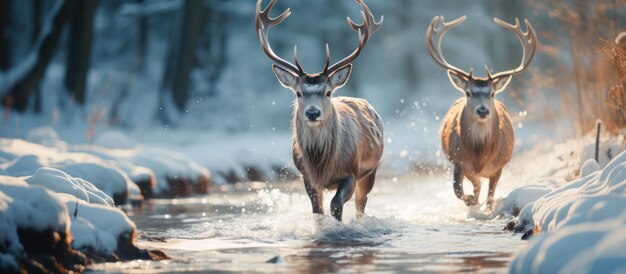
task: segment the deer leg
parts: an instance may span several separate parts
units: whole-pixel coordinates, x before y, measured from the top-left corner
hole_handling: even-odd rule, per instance
[[[473,195],[469,195],[464,198],[466,205],[470,206],[477,205],[481,189],[481,185],[480,178],[472,176],[467,178],[472,182],[473,186]]]
[[[351,175],[341,180],[339,184],[335,195],[331,202],[331,213],[338,221],[342,221],[343,204],[350,199],[354,191],[355,187],[355,175]]]
[[[304,177],[304,182],[305,188],[309,197],[311,201],[312,206],[312,210],[314,214],[324,214],[323,207],[323,191],[315,189],[315,188],[310,185],[310,180],[306,177]]]
[[[496,187],[501,175],[502,171],[503,170],[499,170],[498,172],[489,178],[489,186],[487,202],[487,209],[492,211],[493,207],[493,195],[494,197]]]
[[[465,197],[462,184],[464,176],[462,169],[460,165],[455,165],[454,169],[453,180],[453,184],[454,192],[458,199],[464,200],[464,196]]]
[[[368,199],[367,194],[372,190],[375,180],[376,172],[375,168],[370,174],[364,177],[357,181],[355,199],[357,218],[361,218],[364,214],[364,212]]]

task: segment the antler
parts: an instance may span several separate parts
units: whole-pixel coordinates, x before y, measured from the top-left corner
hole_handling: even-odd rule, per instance
[[[326,47],[326,64],[323,71],[323,74],[330,75],[335,71],[348,65],[358,57],[372,35],[379,30],[382,25],[385,16],[381,16],[380,20],[376,23],[374,16],[368,6],[361,0],[354,0],[362,7],[361,16],[364,23],[358,24],[354,23],[348,16],[347,19],[349,26],[358,33],[358,47],[349,55],[331,66],[329,66],[330,62],[330,52],[327,44]]]
[[[294,47],[294,53],[295,65],[283,59],[274,53],[269,43],[268,34],[270,28],[283,22],[287,17],[291,15],[291,12],[289,8],[277,17],[271,18],[269,15],[277,0],[271,0],[265,9],[261,11],[261,5],[264,0],[258,0],[256,7],[256,27],[262,48],[268,57],[281,67],[299,75],[305,74],[297,58],[297,47]]]
[[[507,75],[513,75],[521,72],[525,70],[530,62],[534,56],[536,50],[537,44],[537,39],[535,31],[529,22],[525,19],[526,30],[525,32],[521,30],[521,26],[519,21],[516,17],[515,21],[515,25],[512,25],[494,17],[494,21],[499,25],[513,32],[521,44],[523,52],[521,64],[517,68],[497,73],[493,75],[490,72],[487,68],[487,72],[490,78],[496,78],[501,77]]]
[[[468,78],[471,78],[471,70],[469,74],[463,70],[452,65],[447,62],[442,53],[441,48],[442,41],[443,37],[447,31],[466,20],[467,17],[465,16],[460,17],[450,22],[445,22],[444,17],[442,16],[435,16],[432,21],[427,30],[426,35],[426,40],[427,48],[431,56],[435,62],[446,69],[454,71]],[[432,40],[433,36],[435,36],[435,41]]]

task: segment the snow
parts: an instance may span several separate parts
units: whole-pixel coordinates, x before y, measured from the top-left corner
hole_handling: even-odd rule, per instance
[[[122,198],[127,196],[131,188],[135,188],[134,184],[126,174],[112,161],[108,162],[89,154],[81,153],[69,153],[58,147],[52,148],[32,143],[18,139],[8,139],[0,138],[0,157],[10,160],[10,162],[0,164],[0,174],[15,176],[24,176],[34,174],[36,170],[42,167],[52,167],[63,171],[74,177],[78,177],[88,181],[111,197],[117,196]]]
[[[534,144],[532,148],[522,151],[516,152],[514,157],[505,169],[497,189],[495,211],[496,215],[513,215],[527,204],[556,189],[586,175],[593,173],[596,168],[600,169],[606,166],[610,160],[615,158],[618,154],[626,149],[622,144],[621,137],[617,138],[606,135],[601,141],[599,156],[600,162],[596,167],[593,158],[595,154],[595,135],[590,134],[582,138],[568,139],[560,141],[554,140],[547,140]]]
[[[54,148],[59,148],[59,150],[64,150],[68,144],[61,140],[59,134],[52,127],[48,126],[43,126],[30,130],[26,136],[25,140],[29,142],[39,144],[47,147]]]
[[[4,214],[10,214],[14,222],[17,227],[32,228],[39,230],[44,230],[48,228],[61,232],[65,232],[69,230],[69,214],[66,207],[48,190],[40,186],[16,185],[14,179],[8,179],[4,176],[0,176],[0,190],[13,200],[9,204],[8,211]],[[3,229],[0,231],[7,231]]]
[[[15,256],[21,254],[23,248],[17,235],[18,228],[33,228],[40,231],[51,229],[64,233],[70,232],[73,238],[72,247],[81,250],[95,250],[103,254],[111,254],[116,251],[118,240],[125,235],[131,236],[128,240],[133,240],[136,232],[136,227],[123,211],[112,206],[113,200],[86,181],[79,178],[74,178],[59,170],[48,168],[41,168],[32,176],[23,179],[5,176],[0,176],[0,263],[4,266],[12,266],[16,265]]]
[[[594,172],[595,172],[602,169],[601,168],[598,162],[594,159],[587,159],[583,164],[580,170],[580,175],[581,177],[585,177]]]
[[[22,245],[15,239],[18,239],[17,231],[15,223],[11,214],[9,214],[9,207],[12,203],[13,199],[2,192],[0,192],[0,213],[0,244],[0,268],[5,269],[10,268],[17,269],[17,264],[14,258],[10,254],[18,254],[22,249]]]
[[[58,198],[66,204],[67,208],[77,212],[76,218],[72,217],[71,229],[70,230],[74,238],[73,247],[83,251],[87,248],[92,248],[106,254],[112,254],[117,248],[117,242],[121,235],[134,235],[136,227],[132,221],[128,218],[124,212],[119,209],[105,205],[93,204],[87,202],[83,200],[78,200],[73,196],[59,193]]]
[[[34,175],[25,178],[24,180],[31,185],[40,185],[56,192],[69,194],[86,202],[91,203],[112,206],[114,205],[112,198],[89,182],[80,178],[75,178],[60,170],[47,167],[42,167],[37,170]]]
[[[40,231],[50,229],[65,235],[69,232],[70,224],[69,214],[66,207],[55,197],[53,193],[40,186],[29,186],[22,180],[12,177],[0,176],[0,266],[3,269],[17,269],[16,257],[21,255],[23,251],[23,247],[20,242],[17,232],[19,228],[31,228]]]
[[[175,151],[158,148],[143,146],[138,146],[131,149],[108,149],[96,146],[79,146],[71,146],[70,151],[92,154],[100,158],[116,162],[122,167],[126,168],[128,173],[135,179],[147,179],[151,177],[155,177],[157,183],[155,192],[159,193],[169,190],[168,180],[176,178],[181,178],[195,180],[202,178],[210,178],[211,174],[207,168],[201,166],[184,154]]]
[[[609,273],[626,270],[626,250],[622,247],[626,246],[626,206],[626,151],[615,156],[601,171],[594,172],[565,184],[557,188],[533,202],[526,205],[520,212],[518,225],[526,229],[539,228],[542,234],[536,237],[525,247],[516,254],[510,269],[512,273],[569,273],[573,271],[583,273]]]

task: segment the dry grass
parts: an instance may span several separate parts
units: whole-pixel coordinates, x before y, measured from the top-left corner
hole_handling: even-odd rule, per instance
[[[626,56],[623,49],[618,47],[613,41],[620,31],[626,31],[626,0],[608,0],[602,1],[590,0],[527,0],[537,11],[547,14],[552,21],[551,24],[558,24],[557,30],[550,32],[540,32],[541,52],[550,58],[551,65],[539,74],[532,75],[535,88],[547,88],[557,91],[560,105],[553,118],[557,118],[561,115],[572,117],[573,125],[581,135],[594,129],[596,120],[601,118],[607,130],[616,132],[626,128],[625,99],[624,88],[626,64]]]

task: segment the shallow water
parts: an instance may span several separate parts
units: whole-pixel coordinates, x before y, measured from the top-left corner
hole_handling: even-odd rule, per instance
[[[370,195],[364,218],[356,220],[353,201],[348,202],[344,211],[344,221],[339,223],[329,216],[316,216],[310,213],[310,203],[300,182],[266,184],[260,183],[244,184],[215,191],[205,197],[168,200],[150,200],[143,208],[130,211],[129,215],[141,232],[140,247],[162,250],[174,259],[163,262],[136,261],[125,263],[100,264],[93,267],[94,271],[135,273],[140,272],[304,272],[309,273],[332,272],[462,272],[475,271],[489,273],[506,272],[511,253],[523,243],[518,236],[502,230],[506,220],[499,218],[488,218],[477,210],[471,210],[454,197],[450,180],[445,175],[429,178],[399,178],[379,179]],[[333,193],[325,193],[326,213]]]

